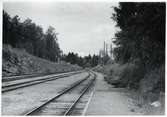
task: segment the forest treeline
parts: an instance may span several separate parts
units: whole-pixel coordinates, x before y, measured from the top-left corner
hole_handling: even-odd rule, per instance
[[[130,61],[134,61],[134,60],[138,61],[145,67],[158,67],[165,62],[165,23],[166,19],[165,18],[165,14],[166,8],[165,3],[133,3],[128,2],[130,3],[120,3],[119,6],[114,8],[115,13],[113,14],[112,18],[116,21],[117,25],[121,30],[115,34],[116,38],[114,42],[117,46],[114,51],[115,58],[117,61],[121,61],[122,63],[126,63]]]
[[[78,54],[77,53],[69,52],[66,56],[65,53],[62,57],[62,61],[63,60],[67,62],[70,62],[72,64],[78,64],[80,66],[85,67],[83,68],[88,67],[93,67],[97,65],[98,65],[98,64],[102,58],[97,55],[90,56],[92,55],[84,56],[85,57],[78,56]]]
[[[123,65],[118,68],[121,71],[120,78],[126,81],[129,87],[138,89],[139,88],[143,88],[144,90],[148,90],[154,92],[165,91],[165,32],[166,16],[165,18],[166,12],[166,4],[162,2],[163,3],[154,2],[150,3],[144,2],[121,2],[118,7],[114,7],[114,11],[115,11],[112,15],[112,19],[117,23],[116,25],[120,30],[115,34],[115,38],[114,42],[117,46],[114,50],[114,57],[117,63]],[[111,75],[113,72],[111,69]]]
[[[92,67],[98,64],[98,62],[100,58],[99,56],[95,55],[92,56],[90,55],[84,57],[80,57],[77,53],[73,53],[73,52],[67,54],[63,54],[63,51],[60,49],[57,36],[57,32],[55,31],[54,27],[50,26],[49,27],[45,33],[43,30],[43,28],[35,23],[30,19],[29,18],[21,22],[21,20],[18,15],[11,17],[7,12],[3,10],[3,44],[8,44],[15,48],[18,48],[23,49],[29,53],[35,56],[49,60],[55,62],[57,62],[62,60],[68,62],[72,64],[77,64],[83,67]]]
[[[12,18],[10,16],[7,12],[3,11],[3,43],[5,44],[9,44],[13,47],[16,48],[20,48],[24,49],[29,53],[36,56],[53,61],[57,61],[57,60],[60,56],[62,52],[59,47],[57,40],[56,33],[54,28],[50,26],[44,34],[44,32],[42,28],[34,23],[31,19],[26,19],[25,21],[21,22],[19,16],[17,16],[17,15]]]

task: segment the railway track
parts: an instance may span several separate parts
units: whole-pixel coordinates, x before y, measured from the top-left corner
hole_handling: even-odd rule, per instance
[[[79,72],[75,72],[63,74],[57,75],[58,74],[54,75],[50,75],[38,77],[30,78],[22,79],[18,80],[18,79],[14,81],[13,80],[11,81],[2,82],[2,93],[8,92],[14,90],[21,88],[30,86],[42,83],[49,81],[56,80],[62,78],[63,78],[77,74],[81,73],[81,71]]]
[[[66,88],[58,94],[52,98],[35,108],[26,113],[25,112],[25,116],[34,115],[69,115],[82,114],[82,112],[84,109],[84,108],[89,96],[84,96],[84,94],[86,94],[93,84],[94,80],[95,82],[96,75],[94,73],[90,73],[88,74],[90,75],[85,78],[76,82],[70,86],[71,87]],[[79,110],[77,106],[81,105],[82,102],[82,107],[79,108]],[[84,100],[86,101],[83,101]]]
[[[27,74],[23,75],[9,76],[5,76],[7,77],[2,76],[2,82],[6,82],[11,81],[23,79],[28,79],[36,77],[41,77],[54,76],[52,75],[56,76],[61,75],[65,74],[63,75],[67,74],[76,73],[80,73],[86,70],[80,70],[80,71],[66,72],[62,73],[64,72],[60,73],[56,73],[48,74]]]

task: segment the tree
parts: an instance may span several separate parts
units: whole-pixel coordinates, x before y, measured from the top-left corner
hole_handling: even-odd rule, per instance
[[[7,44],[5,43],[11,43],[11,39],[9,33],[10,33],[11,25],[11,18],[8,14],[8,13],[3,10],[3,43]]]
[[[8,14],[7,12],[3,11],[3,43],[5,44],[9,44],[17,48],[22,48],[24,49],[31,54],[40,57],[53,61],[57,61],[60,57],[62,52],[59,47],[58,40],[56,36],[55,30],[54,28],[50,26],[47,31],[46,34],[43,31],[42,27],[41,27],[37,25],[30,19],[29,18],[22,22],[20,20],[19,16],[17,16],[17,15],[12,18]]]
[[[117,47],[114,51],[117,60],[121,61],[124,63],[137,59],[139,59],[141,64],[146,67],[147,66],[157,67],[163,63],[164,63],[165,57],[165,12],[166,6],[165,8],[165,3],[138,3],[132,2],[134,3],[129,2],[131,3],[120,3],[119,6],[114,8],[115,12],[112,17],[117,23],[117,28],[118,26],[121,30],[115,34],[116,38],[115,43]]]
[[[93,67],[97,65],[98,65],[99,57],[97,55],[93,55],[91,63],[92,67]]]
[[[60,56],[61,52],[59,46],[57,42],[57,37],[56,36],[55,29],[52,27],[50,25],[45,35],[46,42],[46,46],[47,54],[46,52],[48,59],[49,59],[53,61],[57,61]]]

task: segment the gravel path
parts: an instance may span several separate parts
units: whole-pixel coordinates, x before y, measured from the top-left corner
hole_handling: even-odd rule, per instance
[[[50,98],[54,96],[60,91],[71,84],[77,81],[78,80],[83,79],[86,75],[87,77],[88,73],[82,73],[80,74],[74,75],[66,78],[62,78],[54,81],[50,81],[40,84],[28,87],[27,87],[20,89],[8,92],[2,94],[2,115],[23,115],[28,111],[36,106],[41,105],[39,104],[43,103]]]

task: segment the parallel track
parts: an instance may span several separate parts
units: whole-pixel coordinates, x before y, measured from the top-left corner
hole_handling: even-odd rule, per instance
[[[41,111],[45,106],[51,104],[49,103],[54,103],[55,100],[59,99],[64,95],[75,89],[77,88],[75,87],[81,86],[81,83],[86,82],[88,79],[88,82],[86,86],[84,86],[84,87],[79,95],[80,96],[77,96],[69,108],[65,110],[66,111],[61,114],[64,115],[70,115],[73,110],[74,109],[76,105],[84,94],[85,94],[92,85],[95,80],[96,76],[94,73],[93,76],[94,74],[93,79],[89,80],[88,78],[90,78],[90,74],[89,72],[89,76],[88,76],[85,78],[81,80],[76,82],[73,84],[68,88],[67,88],[64,90],[59,94],[55,96],[39,106],[31,110],[25,114],[26,116],[31,115],[35,115]]]
[[[64,78],[72,75],[80,73],[81,72],[78,72],[74,73],[76,72],[73,73],[65,74],[57,76],[45,77],[46,78],[34,79],[36,80],[32,79],[33,80],[23,82],[11,84],[2,86],[2,93],[8,92],[14,90],[21,88],[30,86],[42,83],[49,81],[56,80],[60,78]]]
[[[63,75],[67,74],[76,73],[80,73],[86,70],[80,70],[80,71],[66,72],[57,73],[47,74],[27,74],[23,75],[9,76],[6,77],[2,76],[2,82],[14,81],[17,80],[24,79],[28,79],[36,77],[41,77],[45,76],[48,77],[46,76],[56,75],[56,76],[60,74],[60,75],[65,74]]]

